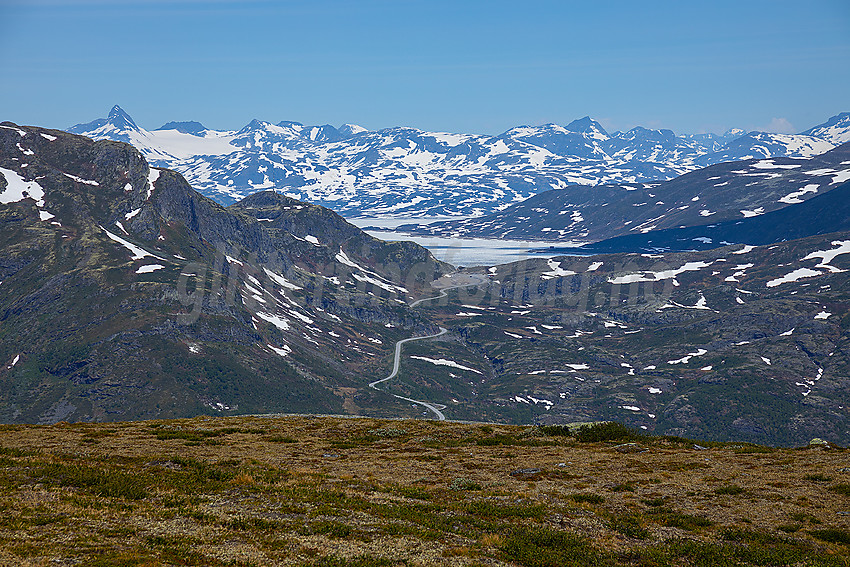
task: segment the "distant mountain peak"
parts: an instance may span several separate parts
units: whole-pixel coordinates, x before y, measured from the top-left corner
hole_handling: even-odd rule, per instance
[[[120,129],[129,129],[138,130],[139,128],[131,117],[120,106],[116,105],[111,108],[106,122]]]
[[[809,129],[801,133],[802,135],[818,137],[829,141],[834,144],[841,144],[850,140],[850,112],[843,112],[829,118],[826,122]]]
[[[635,139],[645,140],[674,142],[676,138],[675,134],[672,130],[666,129],[653,129],[640,126],[634,127],[624,134],[624,137]]]
[[[176,130],[182,133],[197,135],[202,134],[207,128],[199,122],[195,121],[170,121],[156,130]]]
[[[814,127],[802,133],[805,134],[814,130],[827,126],[831,126],[845,121],[850,120],[850,112],[842,112],[838,114],[831,117],[826,121],[824,123]]]
[[[269,130],[269,127],[275,126],[272,123],[265,121],[254,118],[256,119],[253,119],[241,129],[237,132],[237,136],[261,130]]]
[[[367,129],[361,126],[354,124],[347,123],[340,126],[338,130],[341,134],[353,136],[368,131]]]
[[[94,131],[107,126],[111,127],[110,130],[123,132],[129,130],[136,131],[140,131],[140,129],[129,115],[119,106],[115,104],[110,111],[107,118],[99,118],[90,122],[77,124],[67,129],[68,132],[76,134],[89,134]]]
[[[566,127],[567,130],[580,133],[601,133],[608,137],[608,132],[604,129],[600,123],[587,116],[570,122]]]
[[[243,128],[243,130],[248,129],[253,129],[260,128],[265,127],[263,126],[270,123],[259,119],[254,118],[247,124]]]

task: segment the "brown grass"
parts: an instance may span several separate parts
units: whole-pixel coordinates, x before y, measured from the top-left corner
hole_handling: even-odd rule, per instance
[[[819,557],[838,558],[849,551],[841,538],[850,528],[847,497],[833,490],[850,482],[847,450],[779,449],[768,452],[742,452],[730,445],[697,451],[686,445],[647,442],[648,452],[626,455],[613,450],[614,443],[578,443],[566,436],[545,437],[532,428],[419,421],[294,417],[269,419],[246,417],[105,424],[26,426],[0,430],[0,565],[357,565],[509,565],[519,542],[533,534],[567,533],[629,565],[628,555],[683,539],[713,546],[730,528],[796,540]],[[780,546],[767,536],[733,545]],[[533,475],[511,474],[522,469],[540,469]]]

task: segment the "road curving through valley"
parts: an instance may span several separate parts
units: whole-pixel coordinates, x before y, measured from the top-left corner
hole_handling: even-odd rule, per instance
[[[388,392],[377,387],[380,384],[395,378],[399,372],[402,347],[405,343],[415,341],[435,338],[448,333],[448,329],[441,327],[439,332],[434,334],[407,338],[396,341],[392,371],[387,377],[367,384],[370,388],[392,396],[398,399],[420,405],[433,412],[437,420],[442,421],[446,419],[441,410],[446,409],[445,405],[416,400]],[[414,308],[425,302],[440,299],[448,296],[447,291],[480,285],[487,282],[486,276],[480,276],[476,274],[463,275],[475,281],[458,285],[441,286],[439,295],[420,299],[410,303],[409,307]]]

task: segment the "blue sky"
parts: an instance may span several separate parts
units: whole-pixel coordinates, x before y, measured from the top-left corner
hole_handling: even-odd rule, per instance
[[[736,128],[800,131],[850,108],[850,3],[845,0],[736,0],[648,2],[403,0],[207,1],[123,0],[0,0],[0,120],[62,128],[106,115],[113,104],[119,104],[142,126],[151,130],[170,120],[197,120],[214,129],[236,129],[255,118],[271,121],[292,120],[310,124],[356,123],[371,129],[402,125],[434,130],[496,134],[519,124],[561,123],[590,114],[611,131],[639,125],[668,128],[683,134]]]

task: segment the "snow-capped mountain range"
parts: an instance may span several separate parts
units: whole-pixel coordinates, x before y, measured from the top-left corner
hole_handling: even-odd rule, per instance
[[[396,127],[373,131],[351,124],[340,126],[305,126],[296,122],[272,123],[254,120],[238,131],[214,131],[196,122],[171,122],[152,132],[139,127],[127,113],[115,105],[106,118],[68,128],[71,133],[132,143],[155,166],[171,168],[183,174],[201,193],[227,205],[258,191],[272,189],[290,196],[326,206],[348,217],[480,216],[500,210],[543,191],[571,186],[663,181],[712,164],[753,158],[808,157],[821,154],[850,139],[850,113],[843,113],[798,135],[774,134],[733,129],[724,134],[677,135],[669,130],[634,129],[610,134],[597,122],[587,117],[565,125],[519,126],[497,136],[425,132],[414,128]]]

